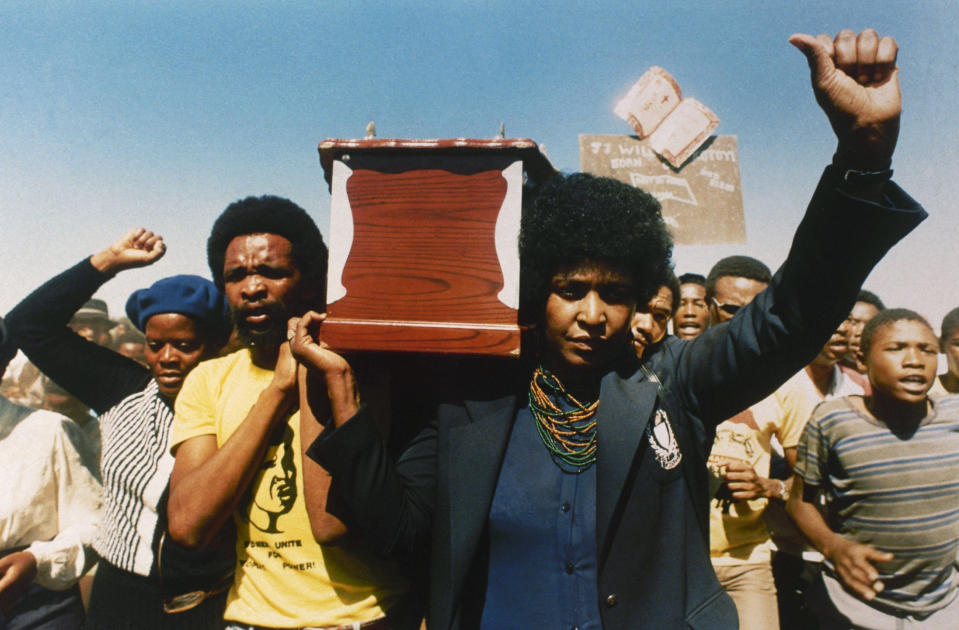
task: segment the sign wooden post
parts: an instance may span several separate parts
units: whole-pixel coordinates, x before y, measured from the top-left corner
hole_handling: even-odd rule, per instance
[[[519,355],[520,331],[517,321],[519,298],[519,261],[517,248],[524,176],[540,182],[556,172],[534,142],[525,139],[485,140],[463,139],[441,140],[330,140],[319,143],[320,158],[331,192],[330,250],[327,295],[327,318],[321,329],[321,339],[337,350],[387,351],[512,356]]]

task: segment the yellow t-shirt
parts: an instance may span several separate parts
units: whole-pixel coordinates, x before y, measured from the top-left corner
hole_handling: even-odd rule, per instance
[[[721,479],[721,469],[733,459],[749,463],[760,477],[768,477],[771,457],[771,438],[775,434],[780,442],[791,438],[782,434],[781,415],[770,412],[773,406],[770,397],[718,425],[713,445],[708,460],[711,478],[710,517],[710,544],[711,558],[714,565],[749,564],[768,562],[770,558],[769,533],[763,519],[763,512],[767,505],[767,498],[735,501],[721,493],[716,496],[715,491]]]
[[[235,513],[237,565],[234,582],[228,597],[225,619],[242,623],[280,628],[311,626],[334,626],[377,619],[408,590],[396,567],[351,541],[322,546],[314,540],[305,506],[301,470],[302,460],[299,436],[299,412],[294,412],[275,434],[262,465]],[[202,363],[190,373],[176,401],[171,446],[200,435],[215,435],[219,447],[231,436],[273,378],[273,372],[253,365],[249,350],[243,349],[227,356]]]

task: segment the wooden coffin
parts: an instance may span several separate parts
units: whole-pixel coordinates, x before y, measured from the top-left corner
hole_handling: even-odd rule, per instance
[[[520,328],[516,321],[519,299],[519,261],[517,247],[524,180],[543,181],[556,172],[534,142],[526,139],[481,140],[477,139],[421,140],[369,139],[361,140],[328,139],[319,144],[320,160],[331,191],[330,247],[327,295],[327,318],[321,329],[321,339],[339,351],[374,351],[519,356]]]

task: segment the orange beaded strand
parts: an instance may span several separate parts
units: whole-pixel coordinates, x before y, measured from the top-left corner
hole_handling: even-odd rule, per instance
[[[599,400],[585,406],[566,392],[557,378],[539,366],[534,373],[530,384],[529,397],[530,410],[537,423],[537,429],[544,444],[553,455],[566,463],[579,468],[586,468],[596,461],[597,444],[596,433],[596,422],[593,418],[598,407]],[[573,409],[563,411],[554,401],[556,397],[572,405]]]

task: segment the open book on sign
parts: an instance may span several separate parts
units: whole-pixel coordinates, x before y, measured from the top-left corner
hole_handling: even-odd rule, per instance
[[[641,139],[649,138],[651,148],[678,169],[709,137],[719,124],[719,119],[711,110],[697,100],[690,98],[683,99],[680,87],[672,76],[662,68],[653,66],[632,86],[627,94],[614,108],[615,114],[631,125]]]

